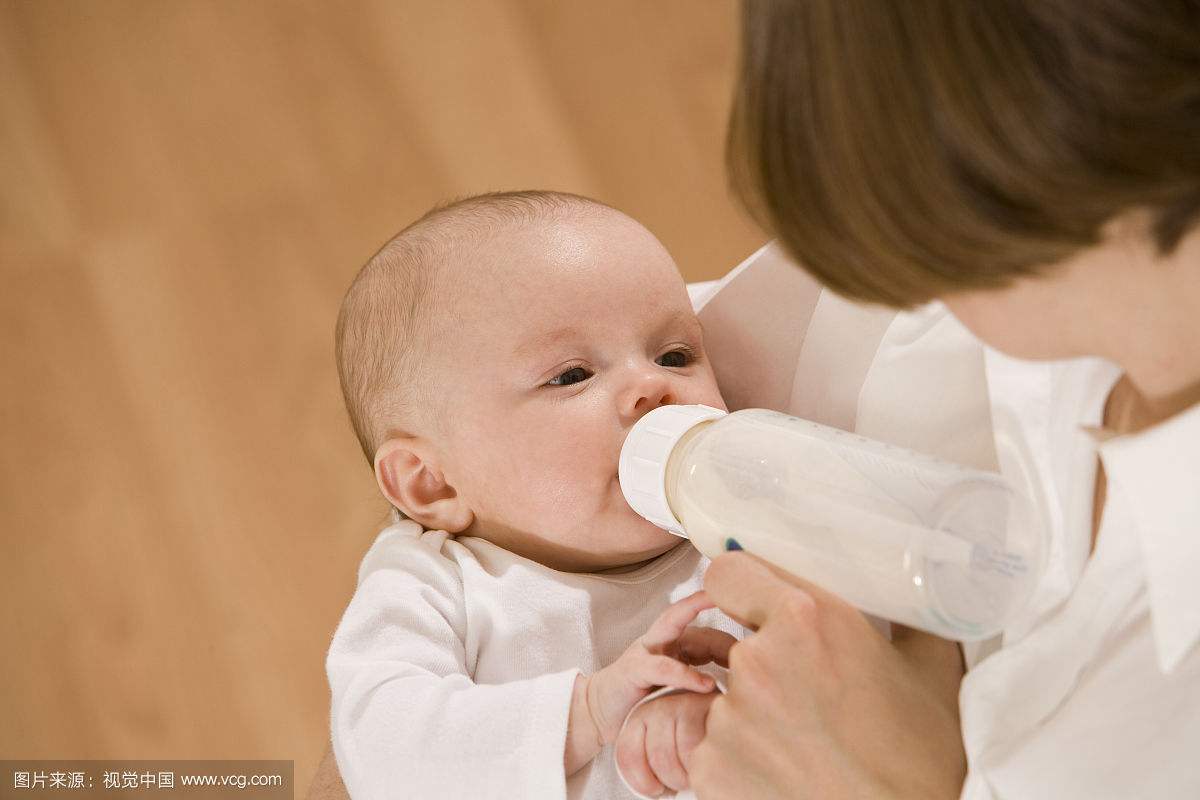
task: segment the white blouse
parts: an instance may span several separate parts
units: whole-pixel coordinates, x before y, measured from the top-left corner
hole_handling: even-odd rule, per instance
[[[988,371],[995,407],[1006,407],[1021,421],[1050,502],[1053,537],[1045,580],[1027,612],[1006,630],[998,649],[967,652],[971,666],[959,694],[963,734],[969,767],[962,800],[1096,800],[1100,798],[1200,798],[1200,516],[1200,405],[1138,434],[1112,437],[1099,429],[1107,396],[1120,373],[1113,365],[1094,359],[1031,365],[988,352]],[[1090,550],[1097,456],[1103,460],[1108,481],[1107,496],[1094,552]]]

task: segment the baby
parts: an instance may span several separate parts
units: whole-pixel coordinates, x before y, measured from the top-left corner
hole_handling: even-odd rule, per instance
[[[667,403],[724,407],[683,281],[667,251],[644,227],[611,207],[574,195],[541,191],[482,195],[436,209],[397,235],[360,271],[344,299],[337,327],[337,361],[348,412],[382,493],[399,513],[363,557],[356,590],[328,652],[334,752],[346,786],[354,798],[631,798],[617,776],[612,749],[629,711],[658,685],[692,690],[650,703],[621,736],[622,758],[678,789],[686,785],[686,759],[702,735],[716,675],[743,629],[716,610],[699,589],[706,561],[690,544],[638,517],[625,502],[617,478],[618,455],[627,432],[645,413]]]

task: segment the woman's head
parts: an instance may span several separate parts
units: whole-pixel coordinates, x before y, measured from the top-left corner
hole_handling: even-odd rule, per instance
[[[729,157],[736,185],[754,214],[825,284],[848,297],[899,306],[1012,285],[1105,245],[1118,217],[1138,220],[1158,255],[1169,255],[1200,218],[1200,2],[1097,0],[874,2],[867,0],[746,0],[742,76],[731,119]]]

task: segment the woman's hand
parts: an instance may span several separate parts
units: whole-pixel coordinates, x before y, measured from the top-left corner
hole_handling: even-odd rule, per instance
[[[713,562],[705,579],[706,591],[722,610],[756,632],[731,648],[728,693],[715,699],[708,715],[706,737],[693,753],[688,777],[701,800],[732,798],[919,798],[923,800],[958,798],[966,771],[959,725],[956,695],[963,672],[958,645],[907,629],[897,630],[891,643],[874,630],[859,611],[832,595],[745,553],[726,553]]]

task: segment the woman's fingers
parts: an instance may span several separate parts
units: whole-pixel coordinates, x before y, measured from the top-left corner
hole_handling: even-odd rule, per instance
[[[705,591],[711,600],[728,615],[747,627],[757,630],[771,617],[784,612],[789,616],[814,617],[818,602],[835,607],[845,605],[843,601],[807,581],[787,573],[755,556],[745,553],[732,552],[720,555],[709,567],[704,578]]]
[[[668,653],[683,662],[692,665],[701,665],[714,662],[723,667],[728,667],[729,650],[738,640],[727,632],[712,628],[702,627],[688,627],[674,644],[668,648]]]
[[[652,652],[659,651],[679,638],[699,613],[715,606],[705,591],[701,590],[669,606],[654,622],[640,640],[642,645]]]
[[[645,749],[646,729],[643,719],[635,718],[630,720],[618,738],[614,755],[621,773],[632,788],[639,793],[649,796],[656,796],[664,791],[664,786],[657,778],[649,765]]]

